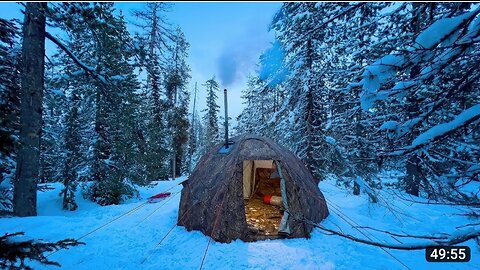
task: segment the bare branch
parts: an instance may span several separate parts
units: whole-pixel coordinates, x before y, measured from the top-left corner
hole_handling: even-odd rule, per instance
[[[423,235],[418,235],[400,234],[394,233],[383,230],[378,229],[367,226],[355,226],[355,228],[369,229],[372,230],[379,232],[385,233],[393,236],[405,238],[409,238],[428,239],[448,239],[447,234],[442,234],[445,236],[441,236]]]
[[[474,239],[480,237],[480,231],[474,230],[467,230],[461,234],[457,233],[456,237],[448,238],[441,240],[432,236],[430,240],[431,242],[406,244],[399,244],[381,243],[359,238],[352,235],[343,233],[333,230],[326,228],[322,226],[309,221],[304,220],[302,221],[317,228],[323,231],[357,242],[378,247],[391,249],[402,250],[417,250],[424,249],[428,247],[437,246],[445,246],[454,245],[465,242],[471,239]]]
[[[479,226],[480,224],[480,223],[468,223],[470,224],[461,225],[463,226],[458,226],[456,227],[457,229],[466,227],[475,226]]]
[[[310,35],[311,33],[319,31],[324,29],[324,28],[328,23],[332,22],[337,19],[344,15],[345,15],[353,10],[354,10],[368,3],[366,2],[360,2],[345,9],[344,11],[340,12],[334,16],[333,16],[325,21],[321,22],[317,27],[307,32],[306,35]]]
[[[92,76],[102,83],[104,86],[110,85],[106,77],[98,73],[94,68],[89,66],[84,63],[72,52],[58,39],[52,35],[48,32],[45,32],[45,37],[52,41],[54,43],[66,53],[75,63],[76,64],[85,71],[85,73]],[[105,87],[99,87],[100,89],[103,93],[106,98],[111,101],[110,97],[104,88]]]
[[[99,74],[95,71],[93,67],[88,66],[85,64],[74,55],[60,40],[53,36],[48,32],[47,33],[46,31],[45,36],[63,50],[74,62],[88,74],[89,74],[96,78],[100,81],[105,84],[107,84],[107,81],[105,77]]]

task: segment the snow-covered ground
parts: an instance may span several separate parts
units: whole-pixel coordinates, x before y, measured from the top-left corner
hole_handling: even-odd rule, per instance
[[[78,238],[143,203],[147,197],[175,186],[171,191],[174,196],[159,203],[148,204],[81,239],[87,245],[59,251],[48,258],[60,263],[63,269],[113,270],[130,269],[199,269],[209,238],[198,231],[187,232],[183,227],[174,227],[176,223],[181,189],[180,180],[161,182],[154,186],[140,189],[141,199],[132,199],[121,205],[101,207],[77,195],[79,207],[76,212],[61,211],[61,199],[58,195],[61,184],[52,184],[56,189],[38,193],[38,216],[23,218],[0,218],[0,233],[23,231],[27,233],[25,238],[38,238],[50,241],[55,241],[67,238]],[[424,250],[414,251],[387,250],[391,255],[379,248],[353,242],[336,236],[326,235],[315,229],[311,239],[272,240],[247,243],[238,240],[228,244],[212,242],[208,251],[203,269],[389,269],[480,269],[480,251],[474,240],[463,243],[471,247],[472,252],[471,261],[467,263],[426,263]],[[406,232],[418,235],[440,232],[453,232],[457,226],[473,222],[463,215],[467,212],[465,208],[440,205],[428,205],[409,202],[392,195],[391,191],[385,190],[380,193],[380,201],[377,205],[369,203],[367,195],[353,196],[347,191],[336,186],[333,179],[320,182],[320,187],[328,201],[331,214],[321,225],[363,238],[367,238],[343,220],[352,220],[358,225],[399,233]],[[396,238],[371,230],[367,236],[373,239],[379,239],[392,243],[398,243]],[[30,263],[36,269],[60,269],[54,266],[46,266]],[[173,228],[171,232],[161,245],[156,244]],[[351,219],[343,217],[343,213]],[[406,240],[397,238],[400,242]]]

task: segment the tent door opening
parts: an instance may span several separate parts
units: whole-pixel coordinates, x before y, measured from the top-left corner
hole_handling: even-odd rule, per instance
[[[285,211],[286,201],[284,180],[280,166],[278,162],[273,160],[245,160],[243,163],[243,190],[245,209],[245,217],[248,228],[248,233],[252,240],[271,239],[278,238],[279,232],[284,232],[286,223]]]

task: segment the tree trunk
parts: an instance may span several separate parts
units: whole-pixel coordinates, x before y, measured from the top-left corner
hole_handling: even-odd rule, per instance
[[[417,155],[415,154],[408,159],[406,166],[405,187],[405,191],[409,194],[413,195],[414,196],[419,196],[420,183],[421,183],[420,167],[419,163],[420,161]]]
[[[26,4],[25,17],[23,29],[22,63],[21,86],[20,129],[20,141],[17,168],[17,172],[14,190],[14,213],[18,216],[31,216],[36,215],[36,201],[37,185],[39,174],[40,146],[40,142],[42,126],[42,102],[44,83],[45,28],[46,21],[45,16],[45,10],[48,3],[39,3],[31,2]]]
[[[404,179],[405,189],[407,193],[415,196],[419,196],[420,187],[421,179],[421,173],[420,160],[416,153],[412,153],[414,154],[408,158],[406,166],[406,174]],[[412,3],[414,15],[412,22],[412,27],[414,34],[418,34],[420,31],[421,16],[422,16],[421,8],[424,6],[420,3]],[[407,108],[407,113],[410,119],[417,117],[420,113],[417,100],[411,92],[407,98],[408,105]],[[411,68],[410,75],[410,79],[416,78],[420,73],[420,65],[415,65]],[[418,129],[413,129],[410,135],[411,140],[416,137],[420,134]]]

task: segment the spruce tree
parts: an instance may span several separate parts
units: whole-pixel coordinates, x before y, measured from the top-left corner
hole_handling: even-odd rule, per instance
[[[44,147],[42,153],[42,170],[45,176],[50,171],[55,174],[50,174],[49,181],[61,181],[64,185],[60,195],[63,200],[63,208],[67,210],[75,210],[77,206],[75,200],[75,191],[80,182],[92,180],[93,155],[92,151],[94,143],[95,133],[94,129],[95,99],[96,86],[94,78],[88,76],[83,69],[79,67],[63,49],[59,49],[57,53],[53,54],[47,62],[47,68],[46,93],[44,103],[46,109],[44,125],[45,135],[42,139],[45,145],[58,145],[58,147]],[[96,24],[93,15],[95,5],[86,3],[63,3],[50,6],[51,13],[56,15],[51,20],[58,27],[64,29],[68,39],[63,42],[70,52],[86,65],[95,66],[94,52],[96,47],[92,29]],[[60,113],[52,113],[61,109]]]
[[[135,93],[138,88],[138,83],[133,73],[134,69],[128,62],[132,55],[132,50],[127,47],[129,37],[123,17],[115,18],[113,4],[107,3],[99,4],[97,17],[104,21],[99,27],[99,46],[103,49],[98,51],[96,55],[99,66],[109,80],[109,85],[102,82],[97,82],[95,125],[95,130],[97,134],[97,138],[94,148],[94,164],[93,168],[95,183],[90,190],[90,196],[101,205],[116,204],[120,203],[125,196],[131,196],[135,194],[135,190],[131,183],[144,184],[145,179],[137,178],[134,166],[139,158],[139,149],[138,144],[131,144],[135,135],[136,114],[134,109],[138,101]]]
[[[65,146],[66,154],[63,171],[63,181],[64,187],[61,193],[63,196],[63,209],[68,210],[74,210],[78,207],[75,201],[75,192],[77,187],[78,175],[77,171],[81,160],[80,145],[81,147],[81,139],[79,131],[81,130],[79,112],[80,98],[78,93],[75,90],[71,95],[71,99],[69,103],[70,109],[66,117]]]
[[[202,85],[205,87],[207,94],[207,101],[206,108],[202,112],[206,112],[203,118],[204,122],[205,130],[204,140],[205,150],[209,148],[215,144],[219,142],[220,138],[218,122],[218,114],[220,110],[220,107],[217,103],[218,98],[217,93],[219,91],[219,87],[218,83],[215,79],[215,77],[213,77],[207,81]]]
[[[145,141],[145,148],[143,152],[143,162],[146,166],[146,177],[150,180],[155,180],[167,178],[170,171],[170,163],[168,162],[169,148],[172,145],[169,134],[169,127],[167,124],[169,116],[169,102],[165,88],[164,82],[168,80],[166,77],[168,64],[171,59],[172,45],[175,40],[175,34],[166,20],[165,12],[168,12],[170,3],[147,3],[144,9],[132,12],[138,20],[135,24],[143,31],[137,35],[137,41],[144,51],[141,55],[142,60],[141,67],[146,69],[146,81],[143,87],[145,97],[148,101],[148,106],[143,107],[142,114],[149,117],[144,117],[139,130]]]
[[[178,27],[175,33],[175,41],[172,56],[165,77],[165,86],[168,105],[167,110],[169,115],[168,122],[168,128],[171,133],[172,143],[171,150],[173,159],[175,163],[175,176],[180,175],[185,168],[185,156],[188,139],[189,125],[188,117],[189,95],[187,91],[187,86],[190,75],[189,73],[190,69],[186,62],[188,55],[188,49],[189,45],[180,29]]]
[[[14,22],[0,19],[0,139],[1,143],[0,148],[0,210],[12,211],[12,195],[9,188],[12,186],[15,172],[17,148],[16,146],[19,133],[19,122],[20,66],[20,56],[18,40],[19,30]]]

